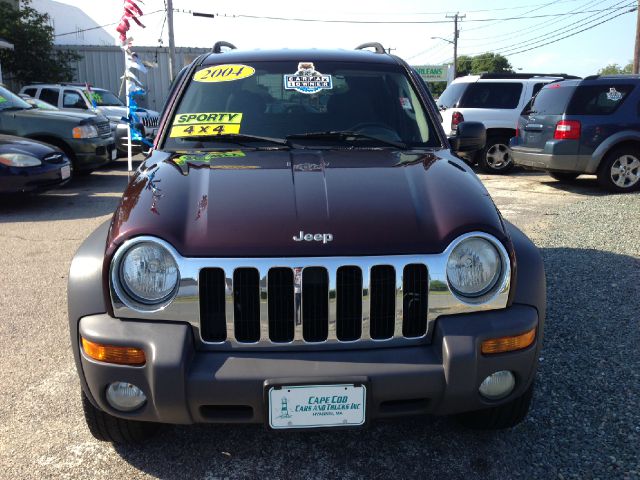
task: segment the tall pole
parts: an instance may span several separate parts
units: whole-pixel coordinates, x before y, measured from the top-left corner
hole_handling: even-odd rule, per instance
[[[636,74],[640,73],[640,0],[638,0],[637,16],[636,33],[634,54],[633,69],[632,73]]]
[[[454,15],[446,15],[446,18],[454,18],[454,34],[453,38],[454,54],[453,58],[454,78],[456,77],[457,73],[457,56],[458,58],[457,52],[459,33],[458,25],[458,21],[466,17],[466,15],[459,15],[459,11]]]
[[[174,73],[176,65],[175,50],[174,32],[173,17],[173,5],[172,0],[167,0],[167,13],[166,11],[167,19],[168,30],[169,44],[169,72],[170,80],[174,80]]]

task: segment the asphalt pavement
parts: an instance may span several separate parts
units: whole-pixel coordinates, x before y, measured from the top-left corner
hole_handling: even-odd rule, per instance
[[[86,428],[80,406],[79,385],[72,357],[66,317],[66,282],[70,260],[83,239],[112,213],[127,182],[125,161],[74,181],[70,186],[41,195],[0,201],[0,479],[83,478],[101,479],[128,478],[196,479],[253,478],[477,478],[638,479],[640,470],[640,194],[612,195],[601,192],[592,176],[565,186],[545,175],[522,172],[505,177],[481,176],[505,217],[525,231],[541,249],[547,272],[549,302],[544,344],[532,411],[524,423],[508,431],[490,432],[467,431],[450,418],[428,417],[373,424],[365,430],[318,432],[270,432],[259,426],[170,426],[145,446],[123,448],[95,441]]]

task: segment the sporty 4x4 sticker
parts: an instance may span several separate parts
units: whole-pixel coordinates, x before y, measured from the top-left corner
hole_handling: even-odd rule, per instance
[[[300,93],[307,94],[313,94],[320,91],[333,88],[331,75],[325,75],[315,70],[314,64],[310,62],[299,62],[297,73],[293,74],[284,75],[284,88],[287,90],[294,90]]]
[[[242,113],[212,112],[205,112],[201,113],[196,113],[178,114],[174,119],[170,136],[172,138],[198,136],[205,136],[225,134],[235,134],[239,133],[242,119]]]

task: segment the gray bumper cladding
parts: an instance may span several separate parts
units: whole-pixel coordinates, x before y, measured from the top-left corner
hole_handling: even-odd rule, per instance
[[[486,339],[519,334],[543,326],[534,307],[515,305],[505,310],[444,317],[438,320],[432,343],[410,347],[331,351],[233,352],[195,351],[192,330],[187,324],[114,319],[106,314],[91,315],[80,319],[79,331],[82,337],[97,343],[143,348],[147,358],[146,366],[135,367],[98,363],[81,353],[82,376],[97,406],[110,414],[124,418],[180,424],[199,423],[264,423],[266,416],[265,385],[292,380],[341,383],[357,377],[368,384],[368,420],[418,413],[447,414],[479,409],[505,402],[522,394],[535,376],[540,341],[521,351],[488,356],[480,354],[480,343]],[[139,411],[124,414],[113,410],[105,401],[105,389],[113,381],[131,382],[142,389],[149,400]],[[478,387],[486,376],[498,370],[514,371],[517,384],[513,393],[499,402],[485,401],[478,393]]]

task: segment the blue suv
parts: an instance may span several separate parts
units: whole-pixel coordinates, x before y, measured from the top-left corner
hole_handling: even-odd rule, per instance
[[[559,181],[572,181],[581,174],[596,174],[602,187],[615,192],[628,192],[637,190],[640,186],[640,75],[621,75],[617,76],[593,76],[580,80],[568,80],[551,83],[542,88],[523,110],[517,124],[516,136],[510,141],[515,164],[546,171]]]

